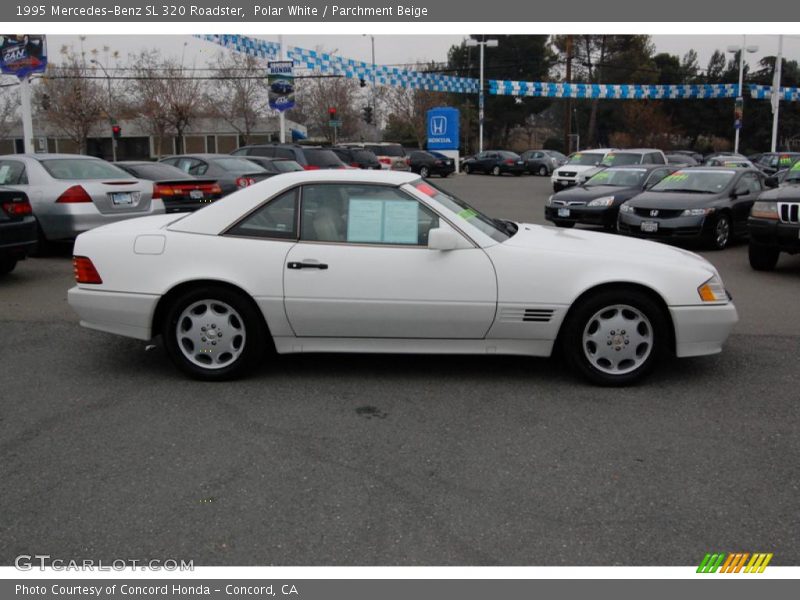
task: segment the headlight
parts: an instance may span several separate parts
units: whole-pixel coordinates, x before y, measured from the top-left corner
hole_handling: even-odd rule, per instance
[[[550,195],[546,201],[546,206],[552,206],[553,196],[554,195]]]
[[[696,209],[685,209],[681,214],[681,216],[705,216],[713,213],[716,210],[713,208],[700,208]]]
[[[595,199],[589,202],[587,206],[590,207],[606,207],[612,205],[614,200],[614,196],[606,196],[608,197],[603,197]]]
[[[703,302],[728,302],[728,296],[720,277],[715,275],[698,287],[698,293]]]
[[[626,203],[627,204],[622,204],[620,207],[620,212],[627,213],[633,213],[634,211],[635,210],[633,206],[629,205]]]
[[[752,217],[767,219],[778,220],[779,218],[776,202],[768,201],[756,201],[753,205],[750,213]]]

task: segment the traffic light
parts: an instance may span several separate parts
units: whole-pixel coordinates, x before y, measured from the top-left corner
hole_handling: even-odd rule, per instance
[[[115,124],[116,125],[112,125],[112,134],[113,138],[117,140],[121,138],[121,128],[120,126]]]
[[[364,121],[368,124],[372,124],[373,116],[373,111],[372,106],[368,105],[363,108],[363,117]]]

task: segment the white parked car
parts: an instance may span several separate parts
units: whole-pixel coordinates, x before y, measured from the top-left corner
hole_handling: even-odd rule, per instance
[[[608,154],[615,150],[607,148],[605,149],[596,149],[576,152],[568,156],[566,163],[552,171],[551,180],[555,193],[569,187],[581,184],[597,172],[596,170]]]
[[[585,231],[565,230],[493,219],[410,173],[379,171],[305,171],[268,179],[190,214],[147,217],[98,228],[79,236],[75,246],[76,285],[67,296],[84,326],[144,340],[161,334],[169,356],[188,374],[208,380],[237,376],[257,362],[272,345],[280,353],[319,352],[449,353],[549,356],[558,343],[572,367],[595,383],[616,385],[634,382],[651,369],[662,354],[673,352],[681,357],[719,353],[738,315],[714,267],[698,255],[661,244]]]

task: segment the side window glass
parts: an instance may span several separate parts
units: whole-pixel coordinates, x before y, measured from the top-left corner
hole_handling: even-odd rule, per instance
[[[28,182],[24,164],[17,161],[0,161],[0,185],[14,185],[27,184]]]
[[[294,240],[297,238],[296,224],[297,204],[297,194],[295,188],[273,199],[249,215],[228,231],[227,235],[250,237],[274,238]]]
[[[322,184],[305,186],[302,193],[301,240],[358,244],[373,244],[423,246],[427,245],[429,230],[439,226],[439,219],[432,211],[414,199],[395,188],[382,186],[349,184],[345,185]]]
[[[208,164],[202,161],[196,160],[192,160],[189,164],[187,171],[189,174],[197,176],[198,175],[202,175],[206,173],[208,169]]]
[[[748,188],[751,193],[761,193],[762,189],[761,183],[759,177],[755,175],[747,175],[746,180]]]
[[[294,153],[291,149],[285,148],[275,148],[275,157],[294,159],[295,157]]]

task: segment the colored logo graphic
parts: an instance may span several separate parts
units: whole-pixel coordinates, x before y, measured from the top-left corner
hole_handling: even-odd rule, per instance
[[[746,573],[763,573],[769,563],[773,557],[773,553],[707,553],[697,569],[696,573],[737,573],[741,572]]]

